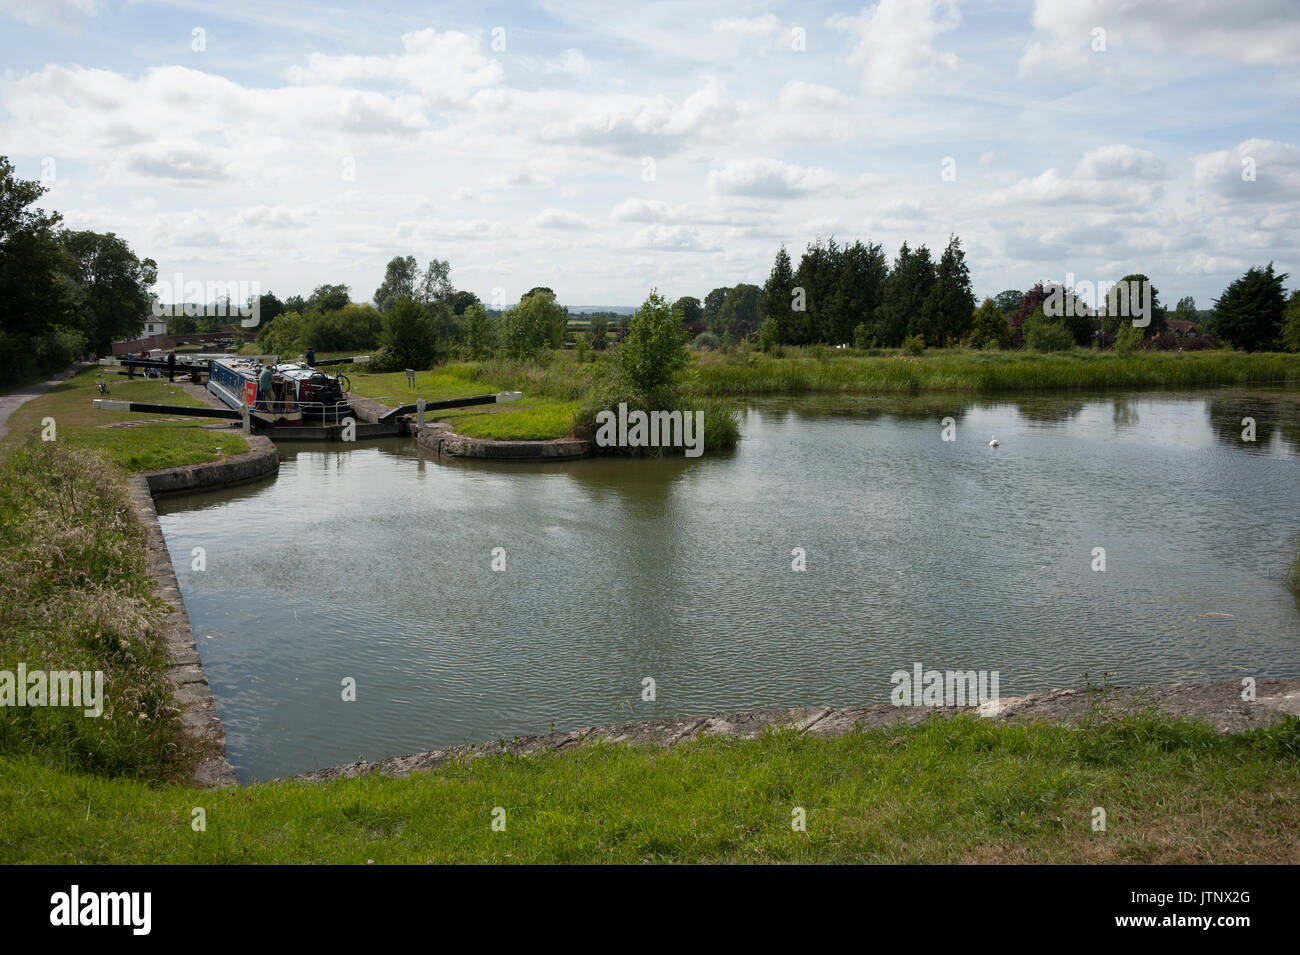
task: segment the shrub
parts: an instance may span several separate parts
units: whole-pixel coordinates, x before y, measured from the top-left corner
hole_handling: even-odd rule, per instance
[[[1070,351],[1075,347],[1076,341],[1070,330],[1063,322],[1047,318],[1040,307],[1031,314],[1024,322],[1023,329],[1026,347],[1034,351],[1043,352]]]
[[[1136,348],[1141,346],[1144,338],[1144,332],[1142,328],[1133,326],[1130,321],[1119,325],[1114,335],[1114,351],[1120,355],[1128,355]]]
[[[619,365],[627,382],[639,395],[650,396],[671,385],[675,372],[687,363],[685,336],[681,330],[681,315],[656,290],[652,290],[647,299],[629,323],[626,337],[619,348]]]
[[[714,334],[710,332],[703,332],[695,338],[690,346],[697,350],[717,350],[721,345],[720,339]]]
[[[903,350],[906,354],[913,355],[921,355],[924,351],[926,346],[924,336],[920,334],[916,334],[906,338],[903,343]]]

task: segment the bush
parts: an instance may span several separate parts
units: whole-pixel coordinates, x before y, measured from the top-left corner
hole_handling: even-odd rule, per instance
[[[858,349],[865,350],[874,346],[874,337],[870,332],[865,323],[859,323],[854,330],[854,346]]]
[[[619,364],[627,383],[639,394],[648,397],[670,386],[677,370],[687,364],[687,352],[680,313],[656,291],[652,290],[647,299],[628,324],[627,334],[619,348]]]
[[[1040,307],[1025,320],[1023,330],[1026,348],[1040,352],[1071,351],[1076,345],[1075,337],[1063,322],[1047,318]]]
[[[763,320],[759,329],[758,340],[759,348],[764,352],[772,352],[778,344],[778,323],[774,317],[769,316]]]
[[[1120,355],[1128,355],[1136,348],[1141,347],[1145,333],[1143,328],[1133,326],[1130,322],[1124,322],[1118,326],[1114,336],[1114,351]]]
[[[916,334],[908,337],[904,340],[902,348],[905,353],[911,355],[921,355],[924,351],[926,346],[924,336],[920,334]]]
[[[690,346],[696,350],[717,350],[721,345],[720,339],[714,334],[710,332],[703,332],[695,338]]]

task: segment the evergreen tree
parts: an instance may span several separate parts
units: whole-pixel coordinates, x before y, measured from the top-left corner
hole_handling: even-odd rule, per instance
[[[887,347],[894,347],[901,344],[905,338],[916,335],[926,335],[921,311],[935,281],[935,268],[928,249],[924,244],[912,252],[904,242],[886,285],[882,319],[877,337],[881,344]]]
[[[776,343],[785,343],[789,341],[788,335],[790,330],[792,310],[792,289],[794,285],[794,273],[791,260],[783,244],[777,254],[771,271],[763,289],[760,310],[764,319],[771,318],[775,323]]]
[[[842,250],[832,237],[824,246],[819,239],[809,245],[802,258],[794,279],[795,288],[803,288],[805,311],[792,311],[791,318],[792,344],[830,341],[837,323],[836,294],[842,262]]]
[[[919,333],[924,335],[927,345],[946,347],[959,343],[967,334],[972,323],[975,304],[968,267],[958,238],[954,235],[950,239],[940,259],[933,284],[923,304]]]
[[[1288,273],[1275,274],[1272,261],[1266,268],[1253,267],[1229,285],[1214,306],[1215,331],[1235,347],[1248,351],[1266,350],[1278,347],[1287,303],[1283,285]]]
[[[830,341],[835,344],[848,344],[856,342],[856,329],[860,324],[870,328],[883,299],[888,273],[888,263],[882,248],[879,244],[864,245],[859,241],[843,249],[835,295],[834,320]]]

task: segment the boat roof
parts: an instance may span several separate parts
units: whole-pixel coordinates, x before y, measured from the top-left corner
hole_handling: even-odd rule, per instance
[[[260,362],[252,358],[244,357],[223,357],[213,359],[214,364],[222,365],[237,373],[252,375],[256,375],[265,367],[270,367],[275,374],[279,369],[275,366],[265,366]]]

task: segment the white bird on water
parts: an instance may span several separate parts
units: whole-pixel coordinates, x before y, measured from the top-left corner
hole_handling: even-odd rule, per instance
[[[1000,444],[995,436],[992,436],[988,446],[996,448]]]

